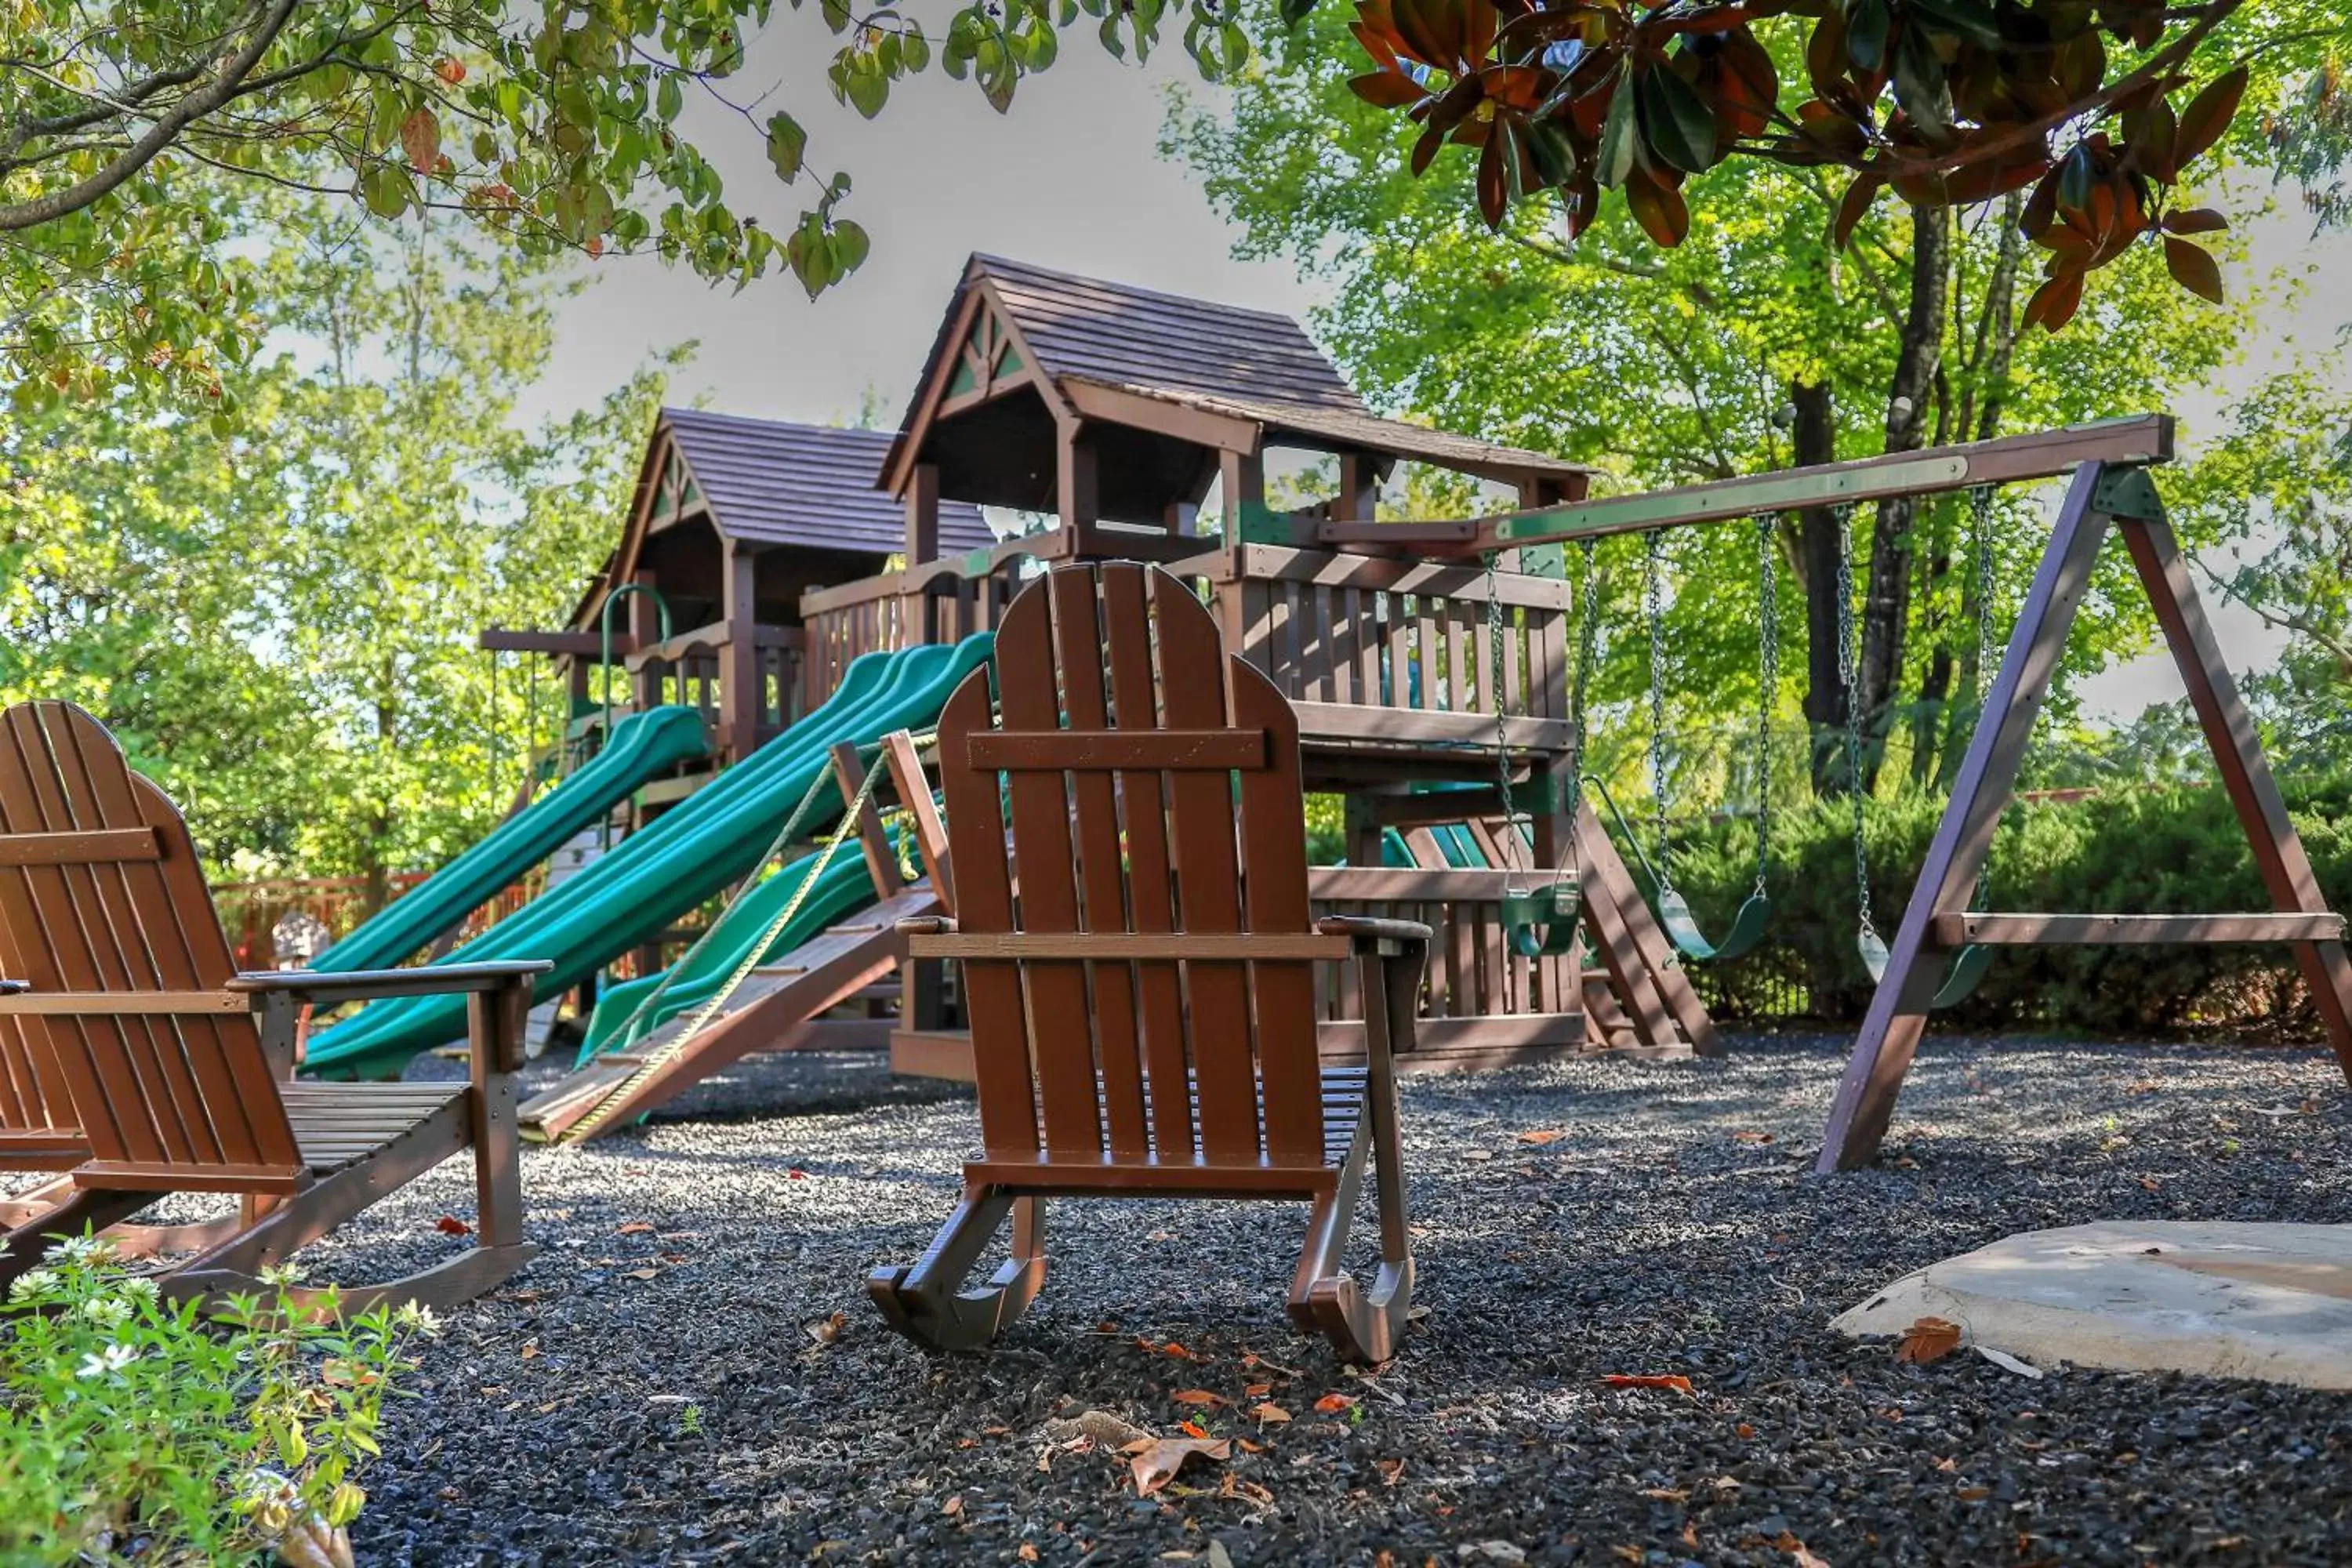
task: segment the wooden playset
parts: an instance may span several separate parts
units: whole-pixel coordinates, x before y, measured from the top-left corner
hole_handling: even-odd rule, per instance
[[[1594,639],[1593,541],[1646,538],[1654,773],[1664,783],[1658,566],[1665,531],[1735,521],[1756,526],[1764,691],[1778,661],[1773,515],[1832,517],[1891,498],[1973,492],[1983,572],[1991,487],[2072,477],[1917,882],[1890,942],[1859,897],[1857,948],[1877,983],[1819,1156],[1825,1173],[1873,1158],[1929,1011],[1965,994],[2004,945],[2164,942],[2287,943],[2352,1078],[2352,968],[2191,585],[2149,471],[2170,458],[2171,422],[2155,416],[1596,500],[1574,464],[1374,416],[1289,320],[974,257],[957,288],[899,430],[837,432],[666,409],[619,541],[567,626],[483,633],[486,649],[553,658],[567,702],[568,800],[517,798],[509,862],[489,854],[378,946],[416,947],[588,824],[609,858],[489,928],[476,952],[436,942],[424,968],[236,974],[180,816],[79,709],[40,702],[0,712],[0,1168],[59,1173],[1,1205],[0,1281],[35,1263],[58,1230],[112,1226],[127,1248],[183,1253],[171,1289],[215,1299],[450,1154],[474,1152],[481,1247],[430,1273],[344,1299],[455,1300],[493,1285],[522,1262],[516,1143],[609,1134],[758,1051],[887,1044],[894,1068],[975,1084],[985,1152],[965,1168],[965,1198],[922,1260],[870,1281],[893,1324],[934,1345],[985,1343],[1043,1283],[1042,1200],[1069,1194],[1285,1197],[1313,1205],[1291,1312],[1358,1360],[1389,1355],[1411,1300],[1394,1076],[1598,1051],[1653,1060],[1722,1050],[1685,967],[1744,952],[1769,933],[1772,846],[1759,814],[1754,893],[1712,940],[1675,888],[1664,838],[1606,831],[1581,765]],[[1981,910],[1980,868],[2095,558],[2120,533],[2245,827],[2273,909],[2234,914],[2038,914]],[[512,1088],[526,1008],[572,989],[614,989],[574,1071],[517,1110]],[[379,1077],[462,1028],[474,1063],[466,1087],[295,1082],[300,1016],[380,999],[310,1064]],[[1378,520],[1375,503],[1404,463],[1502,489],[1513,510],[1436,522]],[[1376,1173],[1381,1264],[1369,1290],[1339,1267],[1366,1165]],[[142,1231],[128,1223],[161,1193],[236,1194],[236,1219]],[[1343,803],[1343,863],[1307,865],[1307,802]],[[1009,1219],[1013,1258],[977,1291],[962,1281]],[[1757,775],[1769,777],[1769,701],[1757,717]],[[419,1011],[434,992],[465,994],[462,1011]]]

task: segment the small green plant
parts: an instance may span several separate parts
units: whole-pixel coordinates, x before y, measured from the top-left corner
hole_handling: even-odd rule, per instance
[[[699,1436],[703,1429],[703,1414],[698,1405],[689,1403],[680,1409],[677,1425],[677,1431],[680,1436],[688,1437]]]
[[[51,1262],[16,1279],[0,1317],[0,1563],[118,1563],[135,1546],[141,1563],[241,1563],[272,1553],[296,1568],[351,1563],[347,1529],[366,1502],[354,1474],[379,1452],[376,1435],[383,1402],[413,1364],[404,1352],[416,1337],[438,1332],[429,1311],[376,1310],[342,1322],[330,1293],[308,1302],[296,1299],[292,1268],[267,1275],[273,1295],[236,1298],[226,1321],[206,1321],[194,1303],[174,1303],[121,1265],[103,1237],[66,1241]]]

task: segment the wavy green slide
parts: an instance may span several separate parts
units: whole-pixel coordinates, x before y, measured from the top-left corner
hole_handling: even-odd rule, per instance
[[[701,717],[693,708],[670,705],[631,715],[614,726],[610,742],[593,760],[317,957],[309,967],[328,973],[394,967],[421,949],[603,816],[635,790],[676,764],[705,755],[708,746]]]
[[[666,927],[753,869],[792,812],[825,768],[831,745],[875,742],[892,731],[933,723],[956,683],[988,658],[992,639],[984,633],[957,644],[865,655],[852,664],[834,696],[781,735],[570,879],[447,956],[446,963],[539,958],[555,965],[537,984],[539,999],[556,997],[622,952],[649,941]],[[460,996],[380,1000],[310,1038],[305,1070],[330,1077],[394,1077],[416,1052],[464,1037],[466,1004]],[[816,823],[843,807],[830,784],[816,804]]]
[[[772,922],[785,910],[818,861],[814,852],[781,868],[730,906],[715,935],[669,971],[602,988],[576,1063],[584,1068],[598,1055],[635,1043],[672,1018],[707,1004],[743,963]],[[837,921],[876,901],[875,889],[862,855],[853,843],[839,849],[794,915],[761,949],[761,961],[772,961],[821,934]]]

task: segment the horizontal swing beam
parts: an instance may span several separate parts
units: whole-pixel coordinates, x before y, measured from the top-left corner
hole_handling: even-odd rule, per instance
[[[2170,416],[2145,415],[1981,442],[1764,473],[1673,489],[1517,511],[1474,520],[1429,522],[1328,521],[1318,526],[1317,542],[1325,545],[1391,545],[1430,556],[1474,555],[1489,551],[1697,524],[1809,507],[1855,503],[2058,477],[2090,460],[2112,465],[2160,464],[2172,456],[2174,427]]]
[[[1935,916],[1932,928],[1937,945],[1948,948],[1973,945],[2121,945],[2279,943],[2341,941],[2345,933],[2344,917],[2332,913],[2123,914],[1948,912]]]

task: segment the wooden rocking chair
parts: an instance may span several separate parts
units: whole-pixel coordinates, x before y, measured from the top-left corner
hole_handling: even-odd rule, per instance
[[[1388,1360],[1408,1316],[1413,1275],[1405,1216],[1392,1052],[1411,1048],[1429,930],[1410,921],[1309,917],[1297,719],[1275,686],[1238,656],[1224,657],[1212,616],[1180,580],[1153,567],[1065,566],[1028,587],[1004,614],[992,659],[1003,723],[992,725],[989,670],[973,670],[943,710],[938,751],[958,890],[958,917],[906,922],[912,955],[962,960],[984,1153],[965,1165],[965,1198],[917,1265],[877,1270],[868,1289],[896,1328],[942,1349],[982,1345],[1025,1310],[1045,1278],[1041,1200],[1048,1196],[1291,1198],[1313,1205],[1288,1303],[1293,1321],[1365,1363]],[[1313,963],[1358,959],[1369,1059],[1363,1067],[1324,1068],[1318,1060]],[[1381,1265],[1369,1291],[1342,1268],[1366,1159],[1375,1165]],[[1009,1214],[1012,1258],[982,1289],[963,1291],[964,1279]]]
[[[536,1253],[522,1238],[512,1072],[520,1063],[520,1027],[541,963],[501,963],[384,972],[236,973],[184,823],[163,794],[130,770],[112,737],[88,713],[66,702],[34,702],[0,710],[0,1168],[64,1170],[66,1178],[0,1215],[0,1285],[41,1261],[59,1236],[115,1226],[169,1193],[235,1194],[244,1199],[238,1218],[159,1280],[173,1297],[213,1301],[256,1288],[260,1272],[452,1155],[473,1149],[478,1176],[477,1247],[459,1258],[396,1283],[340,1290],[339,1304],[354,1312],[381,1302],[451,1306],[502,1281]],[[293,1026],[303,1004],[446,992],[469,993],[473,1071],[469,1085],[292,1083]]]

